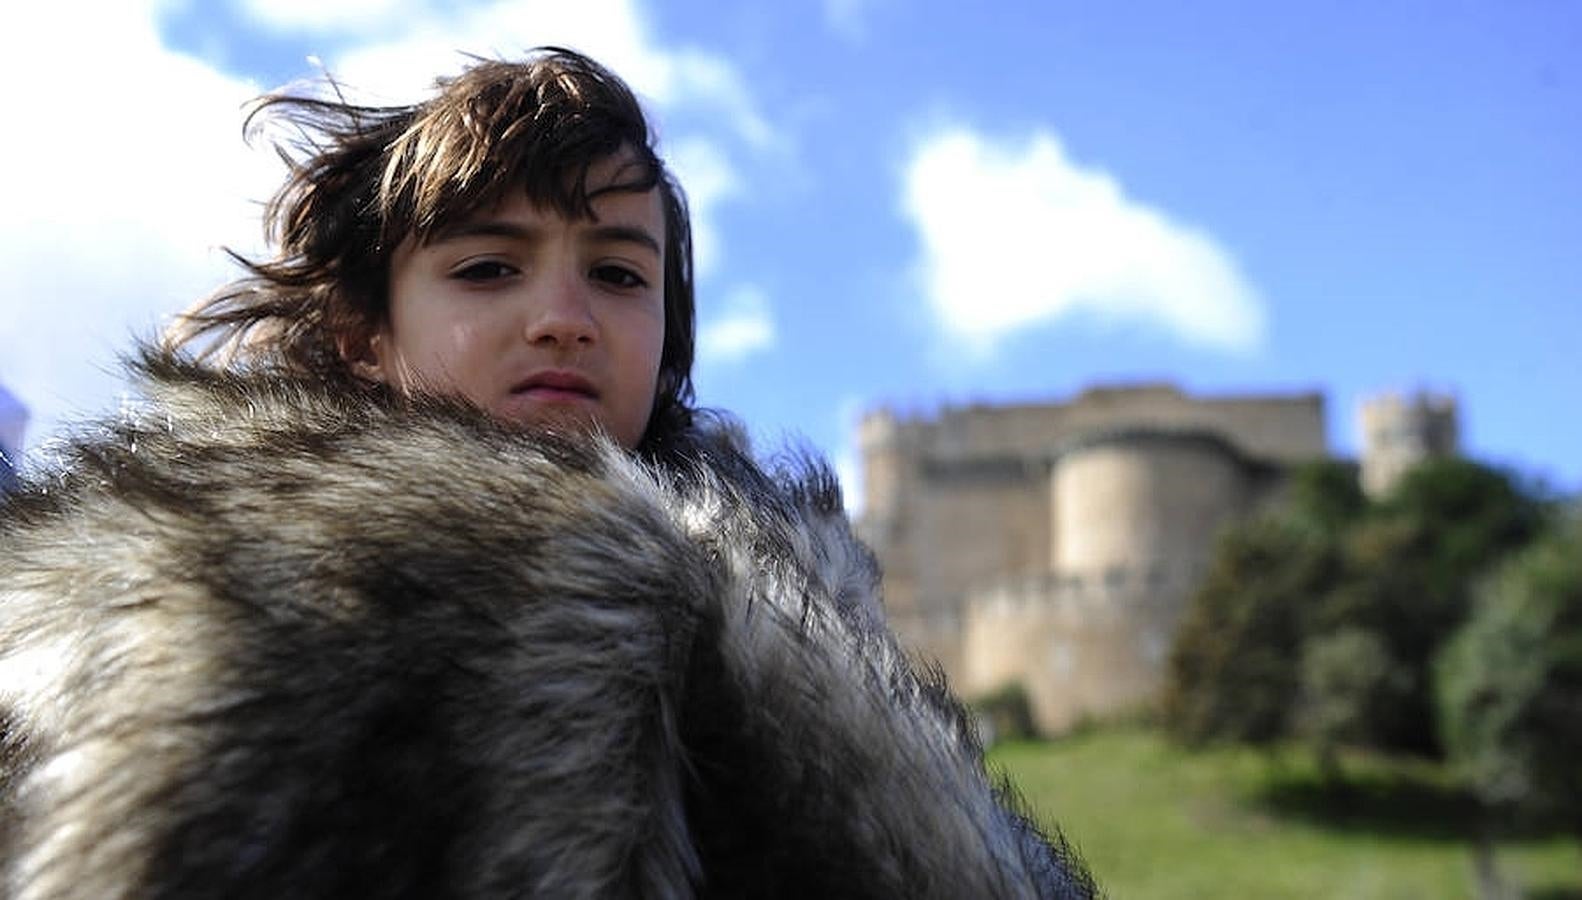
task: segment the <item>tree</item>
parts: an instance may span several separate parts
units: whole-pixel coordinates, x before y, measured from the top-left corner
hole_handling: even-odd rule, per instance
[[[1470,586],[1481,573],[1536,534],[1547,516],[1542,500],[1507,473],[1467,460],[1438,460],[1418,466],[1382,501],[1370,504],[1359,490],[1354,467],[1334,462],[1310,464],[1293,470],[1280,508],[1230,530],[1219,545],[1205,580],[1191,601],[1177,634],[1164,701],[1165,722],[1177,736],[1193,742],[1215,739],[1258,743],[1299,734],[1311,740],[1323,761],[1344,744],[1436,756],[1440,751],[1432,694],[1431,660],[1468,615]]]
[[[1350,627],[1308,637],[1304,642],[1301,657],[1301,699],[1293,731],[1307,739],[1316,751],[1322,772],[1331,783],[1339,780],[1338,752],[1342,746],[1376,745],[1381,735],[1388,733],[1391,714],[1400,706],[1402,696],[1411,684],[1411,673],[1392,657],[1383,638],[1373,629]]]
[[[1286,735],[1300,676],[1298,664],[1306,616],[1315,592],[1331,579],[1335,560],[1323,540],[1277,516],[1250,521],[1225,532],[1206,578],[1193,598],[1175,637],[1163,706],[1164,721],[1173,734],[1189,743],[1217,740],[1264,743]]]
[[[1355,523],[1367,509],[1367,499],[1361,488],[1355,464],[1334,460],[1318,460],[1294,466],[1289,475],[1284,515],[1289,521],[1327,536],[1338,535]]]
[[[1523,488],[1511,475],[1476,462],[1452,459],[1427,462],[1410,471],[1394,491],[1349,528],[1343,539],[1342,574],[1315,613],[1313,637],[1358,628],[1379,636],[1386,658],[1394,663],[1385,694],[1359,694],[1349,686],[1341,695],[1323,697],[1324,683],[1306,684],[1309,700],[1331,707],[1350,698],[1371,704],[1372,710],[1354,710],[1352,721],[1372,724],[1353,735],[1353,742],[1387,750],[1436,756],[1441,753],[1433,699],[1432,662],[1448,638],[1468,619],[1472,584],[1492,566],[1540,532],[1547,510],[1535,492]]]
[[[1444,743],[1450,759],[1480,799],[1491,808],[1526,816],[1559,815],[1578,835],[1582,835],[1582,515],[1575,515],[1504,565],[1480,590],[1472,617],[1447,646],[1436,666],[1437,696]]]
[[[1326,460],[1296,466],[1291,472],[1280,507],[1225,531],[1203,583],[1192,599],[1174,640],[1163,706],[1165,725],[1179,738],[1192,743],[1214,740],[1262,743],[1289,735],[1302,676],[1301,651],[1316,601],[1339,577],[1338,538],[1366,508],[1354,465]]]

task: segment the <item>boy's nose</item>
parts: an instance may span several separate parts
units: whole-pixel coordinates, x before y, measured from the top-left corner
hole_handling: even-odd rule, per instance
[[[597,323],[593,318],[586,287],[580,278],[573,275],[564,275],[550,280],[536,296],[529,299],[529,308],[524,336],[532,344],[555,344],[569,346],[593,343],[597,333]]]

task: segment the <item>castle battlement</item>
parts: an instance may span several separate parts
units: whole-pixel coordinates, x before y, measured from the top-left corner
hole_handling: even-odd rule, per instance
[[[983,584],[969,591],[962,605],[967,617],[1011,617],[1074,614],[1082,615],[1131,614],[1148,607],[1172,605],[1181,593],[1193,587],[1200,572],[1200,566],[1189,564],[1170,565],[1156,562],[1137,566],[1113,566],[1097,572],[1051,572],[1030,574]]]

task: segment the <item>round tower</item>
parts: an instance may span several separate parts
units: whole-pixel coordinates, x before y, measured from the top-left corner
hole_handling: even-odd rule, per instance
[[[1239,455],[1220,438],[1206,433],[1129,429],[1094,435],[1067,448],[1058,459],[1052,482],[1053,545],[1051,554],[1057,573],[1084,578],[1116,578],[1115,572],[1169,573],[1172,580],[1193,577],[1213,552],[1213,541],[1220,527],[1239,516],[1246,502],[1247,485]]]
[[[1242,514],[1250,493],[1249,466],[1228,442],[1210,433],[1137,428],[1094,433],[1064,446],[1055,458],[1050,485],[1054,571],[1036,584],[1007,585],[977,598],[969,610],[968,650],[971,687],[981,691],[1012,680],[1024,684],[1040,730],[1056,734],[1093,715],[1105,715],[1148,705],[1158,696],[1169,646],[1190,591],[1208,561],[1218,531]]]

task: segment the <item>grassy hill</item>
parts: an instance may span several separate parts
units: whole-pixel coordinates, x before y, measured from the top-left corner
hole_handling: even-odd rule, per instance
[[[1051,743],[1015,743],[998,746],[989,755],[990,770],[1005,773],[1045,822],[1058,822],[1089,863],[1102,887],[1116,900],[1166,898],[1476,898],[1471,842],[1478,826],[1475,811],[1435,765],[1350,756],[1345,760],[1346,791],[1324,789],[1309,756],[1297,748],[1268,754],[1242,748],[1183,751],[1148,729],[1119,728],[1092,731]],[[1557,832],[1523,834],[1499,845],[1499,873],[1535,900],[1582,899],[1582,849],[1576,840]]]

